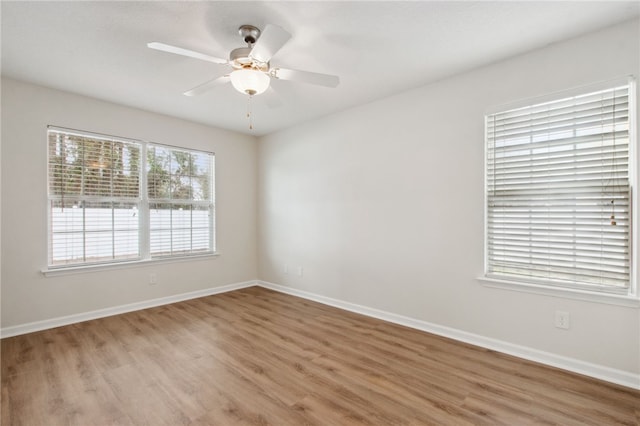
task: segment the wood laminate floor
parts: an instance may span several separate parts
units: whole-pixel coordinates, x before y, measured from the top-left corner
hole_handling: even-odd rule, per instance
[[[517,425],[638,425],[640,421],[640,392],[563,371],[257,287],[86,322],[2,340],[2,425],[251,425],[255,424],[290,425],[467,425],[494,424]]]

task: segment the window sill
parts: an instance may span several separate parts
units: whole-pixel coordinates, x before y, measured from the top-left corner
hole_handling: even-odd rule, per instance
[[[592,292],[584,290],[571,289],[567,288],[559,288],[535,284],[525,283],[486,277],[478,277],[477,280],[481,282],[483,286],[492,288],[543,295],[570,299],[621,306],[633,308],[640,308],[640,300],[637,296]]]
[[[127,269],[133,267],[146,266],[158,264],[169,263],[193,261],[212,259],[220,256],[220,252],[213,252],[215,253],[174,257],[158,258],[123,262],[87,265],[55,268],[46,268],[40,271],[46,277],[51,277],[74,274],[86,273],[120,269]]]

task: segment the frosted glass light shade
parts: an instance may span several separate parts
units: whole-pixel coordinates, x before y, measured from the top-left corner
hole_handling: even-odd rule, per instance
[[[241,69],[233,71],[230,75],[230,77],[233,87],[240,92],[249,95],[257,95],[263,93],[269,87],[270,81],[270,77],[263,72],[251,69]]]

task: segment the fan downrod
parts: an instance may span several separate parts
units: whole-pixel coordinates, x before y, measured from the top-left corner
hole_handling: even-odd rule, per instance
[[[257,27],[250,25],[241,25],[238,30],[240,35],[246,43],[250,45],[250,46],[256,42],[260,36],[261,32]]]

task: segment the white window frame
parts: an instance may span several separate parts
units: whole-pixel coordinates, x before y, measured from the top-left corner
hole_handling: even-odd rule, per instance
[[[208,238],[208,244],[212,249],[203,255],[211,254],[215,252],[215,223],[214,219],[215,215],[215,155],[210,152],[154,143],[146,143],[143,150],[144,154],[143,160],[144,166],[144,190],[142,195],[143,205],[145,210],[146,226],[143,232],[150,233],[152,222],[150,216],[152,203],[179,204],[189,204],[193,207],[208,207],[209,211],[208,226],[210,230]],[[169,198],[149,198],[148,181],[147,165],[149,148],[158,148],[185,153],[192,153],[205,154],[209,155],[209,167],[211,171],[211,179],[209,191],[208,200],[185,199],[181,200],[177,200]],[[173,258],[183,256],[197,256],[200,254],[180,254],[154,253],[150,247],[151,239],[150,235],[146,235],[144,247],[148,256],[153,259]]]
[[[500,112],[575,96],[622,85],[629,85],[629,182],[631,189],[631,199],[630,266],[630,278],[629,287],[619,292],[601,291],[595,288],[547,283],[535,280],[518,279],[513,277],[495,276],[488,273],[488,244],[489,240],[488,231],[488,194],[487,190],[488,162],[487,152],[488,148],[487,131],[485,126],[485,154],[483,158],[484,166],[484,224],[485,228],[484,247],[484,274],[477,278],[484,286],[514,291],[548,295],[552,296],[632,307],[640,307],[640,300],[637,271],[638,235],[638,197],[637,193],[638,183],[638,133],[637,86],[633,75],[617,79],[580,87],[535,98],[500,106],[487,111],[485,117]]]
[[[46,276],[80,273],[100,270],[126,268],[150,263],[175,262],[209,259],[220,255],[216,250],[216,233],[215,220],[216,214],[215,191],[215,152],[176,146],[142,140],[102,134],[50,125],[47,128],[46,144],[47,148],[47,191],[47,252],[46,267],[40,271]],[[51,218],[51,202],[55,197],[50,194],[49,157],[49,131],[53,131],[91,138],[132,143],[140,146],[139,192],[136,200],[138,204],[138,236],[139,256],[132,259],[113,260],[96,262],[61,264],[51,264],[50,256],[52,239]],[[150,235],[149,200],[147,186],[147,151],[150,146],[160,147],[187,152],[194,152],[208,155],[211,163],[209,206],[209,250],[195,253],[184,253],[164,255],[160,256],[152,255],[150,251]],[[200,201],[196,203],[201,205],[205,202]]]

